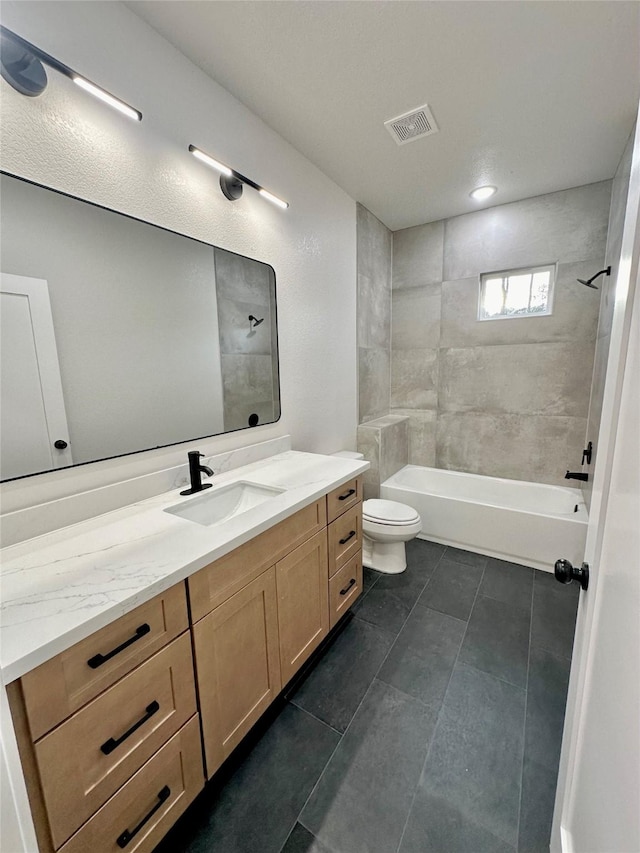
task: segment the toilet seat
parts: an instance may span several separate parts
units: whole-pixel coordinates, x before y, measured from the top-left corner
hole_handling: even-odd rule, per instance
[[[399,502],[377,499],[369,499],[364,502],[363,507],[363,520],[373,524],[397,527],[409,526],[414,524],[419,520],[420,516],[413,508]]]

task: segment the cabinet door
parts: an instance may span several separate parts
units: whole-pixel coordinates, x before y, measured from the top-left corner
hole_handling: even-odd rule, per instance
[[[326,530],[323,530],[276,564],[276,574],[282,683],[286,684],[327,634],[329,627],[327,544]]]
[[[276,601],[275,569],[273,566],[193,626],[194,647],[208,779],[217,770],[278,694],[281,688]]]

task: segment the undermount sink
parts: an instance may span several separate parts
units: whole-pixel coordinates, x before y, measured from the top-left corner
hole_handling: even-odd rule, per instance
[[[194,498],[164,509],[164,511],[201,525],[208,526],[233,518],[284,492],[285,489],[266,486],[245,481],[239,481],[207,492],[198,497]]]

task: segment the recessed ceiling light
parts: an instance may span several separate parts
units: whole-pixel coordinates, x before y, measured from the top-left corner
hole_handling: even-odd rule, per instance
[[[497,187],[489,185],[487,185],[475,189],[468,194],[476,201],[482,201],[487,199],[494,195],[497,191]]]

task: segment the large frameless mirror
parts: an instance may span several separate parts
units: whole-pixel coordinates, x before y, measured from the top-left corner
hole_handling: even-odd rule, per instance
[[[280,417],[275,275],[271,266],[4,173],[0,175],[0,214],[2,223],[0,313],[0,479],[6,480],[274,422]]]

